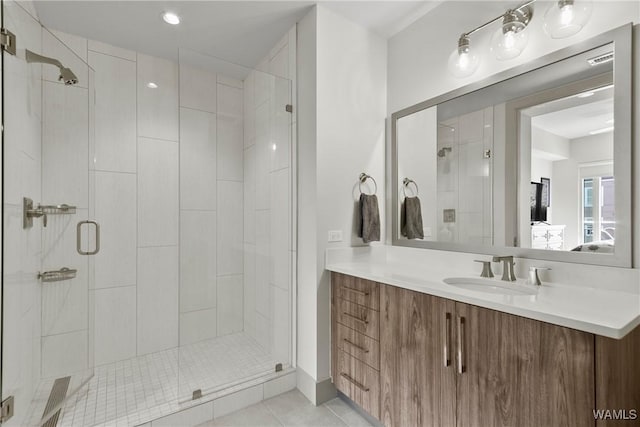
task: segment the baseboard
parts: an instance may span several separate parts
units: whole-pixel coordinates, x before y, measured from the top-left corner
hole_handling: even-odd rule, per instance
[[[337,391],[330,378],[317,382],[305,371],[298,366],[296,369],[297,379],[297,387],[305,396],[310,402],[317,406],[322,404],[336,397],[337,395]]]

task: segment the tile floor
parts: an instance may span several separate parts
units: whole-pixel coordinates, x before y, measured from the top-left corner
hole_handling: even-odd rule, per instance
[[[350,426],[354,427],[365,426],[372,426],[369,422],[341,399],[337,398],[317,407],[313,405],[297,390],[293,390],[206,423],[200,425],[199,427],[247,427],[251,426],[260,427],[282,426],[309,427],[339,427]]]
[[[202,389],[204,394],[231,386],[260,376],[273,371],[276,362],[254,339],[242,333],[215,338],[183,347],[150,354],[107,365],[96,367],[94,376],[85,388],[70,398],[64,407],[58,425],[63,427],[70,426],[134,426],[185,408],[177,401],[190,397],[193,390]],[[43,380],[32,402],[30,426],[38,426],[54,379]]]

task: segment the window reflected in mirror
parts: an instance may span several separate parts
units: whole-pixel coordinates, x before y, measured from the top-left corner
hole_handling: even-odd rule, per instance
[[[521,246],[537,249],[600,253],[614,253],[616,218],[615,214],[614,145],[614,108],[613,85],[609,85],[583,90],[569,96],[536,105],[520,110],[521,129],[529,129],[527,133],[521,132],[521,147],[531,146],[530,179],[531,184],[530,205],[530,217],[521,221],[530,221],[530,233],[522,236]]]

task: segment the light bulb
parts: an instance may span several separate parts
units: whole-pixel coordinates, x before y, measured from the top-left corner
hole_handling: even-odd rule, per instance
[[[468,68],[469,64],[469,54],[466,52],[462,52],[464,53],[459,54],[458,62],[461,69],[465,69]]]
[[[571,4],[566,4],[559,9],[561,9],[560,16],[560,21],[562,25],[569,25],[572,21],[574,17],[573,9],[573,5]]]
[[[510,30],[506,31],[502,28],[498,28],[492,37],[491,44],[491,50],[497,60],[509,60],[518,57],[526,47],[528,42],[528,32],[523,29],[518,31]]]
[[[513,49],[516,43],[514,34],[512,31],[508,31],[503,37],[504,37],[504,45],[506,49]]]
[[[491,51],[498,60],[507,60],[512,59],[520,55],[526,46],[528,41],[528,33],[526,30],[527,25],[531,17],[531,10],[526,8],[509,10],[504,14],[502,24],[495,32],[492,37],[491,44]]]
[[[458,41],[458,47],[450,54],[448,62],[448,68],[453,75],[458,78],[463,78],[469,76],[475,72],[479,64],[479,57],[470,49],[470,40],[467,35],[463,34]]]
[[[560,0],[552,4],[545,13],[543,27],[546,33],[551,37],[555,39],[570,37],[580,32],[587,23],[591,15],[592,9],[592,2],[589,0]]]

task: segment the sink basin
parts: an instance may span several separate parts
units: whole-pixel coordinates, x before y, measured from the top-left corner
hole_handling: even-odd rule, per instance
[[[468,277],[456,277],[452,278],[446,278],[443,280],[445,284],[467,290],[494,294],[522,296],[527,295],[535,295],[537,291],[526,286],[514,283],[502,282],[497,279],[474,278]]]

